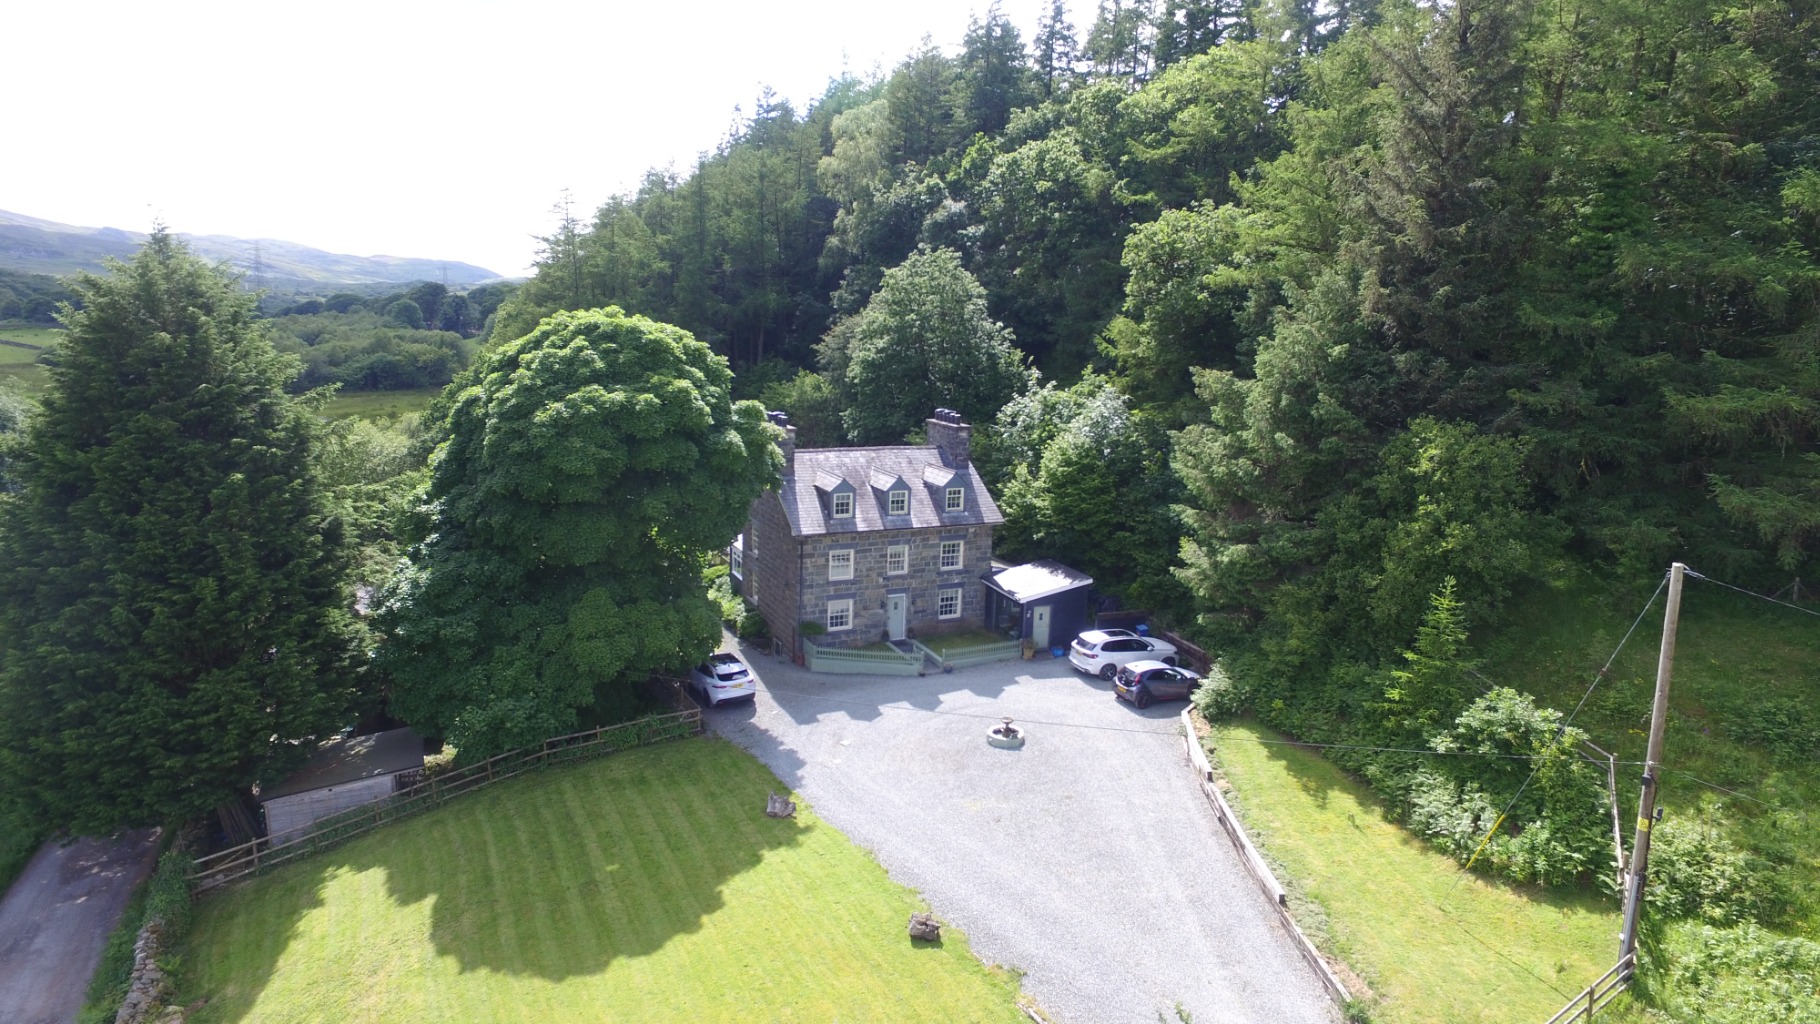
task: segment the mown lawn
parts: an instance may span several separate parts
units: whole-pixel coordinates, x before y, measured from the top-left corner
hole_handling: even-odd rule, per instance
[[[1377,1000],[1371,1018],[1384,1024],[1460,1024],[1464,1022],[1529,1022],[1541,1024],[1616,961],[1619,920],[1616,904],[1596,897],[1509,886],[1471,875],[1388,820],[1370,792],[1311,751],[1277,742],[1281,737],[1253,723],[1216,724],[1210,735],[1213,759],[1233,787],[1229,795],[1260,848],[1280,867],[1280,878],[1298,897],[1297,916],[1325,949],[1339,956],[1368,983]]]
[[[207,1002],[190,1018],[194,1023],[299,1021],[725,1021],[880,1022],[1021,1021],[1015,980],[980,964],[952,930],[940,944],[911,943],[904,930],[910,913],[924,908],[915,894],[890,881],[878,863],[804,808],[793,821],[764,817],[766,793],[785,788],[756,760],[722,740],[687,740],[514,780],[205,900],[181,964],[183,1000]]]

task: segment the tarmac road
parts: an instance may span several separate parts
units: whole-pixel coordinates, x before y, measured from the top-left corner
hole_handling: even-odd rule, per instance
[[[136,885],[148,875],[156,860],[158,829],[128,831],[109,838],[81,838],[65,846],[54,840],[43,845],[0,901],[0,1022],[7,1024],[72,1024],[80,1011],[86,991],[110,932],[116,927]]]

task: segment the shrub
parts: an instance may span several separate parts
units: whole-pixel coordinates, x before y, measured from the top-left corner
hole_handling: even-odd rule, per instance
[[[1730,840],[1728,824],[1717,817],[1704,814],[1689,818],[1668,818],[1656,825],[1652,833],[1647,900],[1651,909],[1672,917],[1697,918],[1709,924],[1729,925],[1773,915],[1785,899],[1780,883],[1769,864],[1739,848]]]
[[[1235,718],[1243,712],[1247,706],[1248,696],[1234,679],[1217,664],[1211,667],[1205,679],[1193,696],[1193,703],[1197,711],[1210,722]]]
[[[737,632],[740,639],[747,641],[760,641],[769,639],[768,624],[761,614],[755,610],[746,610],[739,620]]]
[[[1738,742],[1764,749],[1777,763],[1792,764],[1809,760],[1820,754],[1820,724],[1807,702],[1797,696],[1770,696],[1751,700],[1741,706],[1727,710],[1725,730]]]
[[[1677,949],[1665,967],[1664,1006],[1668,1019],[1679,1024],[1756,1024],[1773,1021],[1788,1022],[1820,1020],[1820,943],[1804,938],[1784,938],[1750,924],[1740,928],[1723,930],[1705,926],[1693,934],[1690,946]]]
[[[707,589],[708,596],[718,607],[722,621],[730,625],[740,623],[745,610],[743,600],[733,592],[731,577],[723,573],[711,581]]]

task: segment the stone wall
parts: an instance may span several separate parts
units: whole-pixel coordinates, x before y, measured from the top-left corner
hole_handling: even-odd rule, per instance
[[[789,649],[796,650],[799,598],[799,551],[777,491],[760,496],[752,505],[743,539],[745,576],[743,582],[744,596],[756,606],[766,622],[772,636],[782,640]]]
[[[982,525],[968,526],[836,534],[800,538],[803,583],[794,614],[796,620],[824,621],[829,600],[853,599],[853,627],[848,630],[833,631],[814,639],[818,646],[845,647],[862,646],[884,640],[886,633],[886,597],[901,592],[909,598],[906,620],[909,634],[918,637],[984,627],[985,587],[980,578],[990,568],[993,527]],[[849,549],[854,552],[853,579],[829,580],[829,550]],[[938,591],[957,586],[961,589],[961,615],[955,619],[938,618]],[[945,540],[964,541],[964,562],[958,569],[940,569],[940,543]],[[909,545],[907,573],[886,575],[888,548],[899,543]]]
[[[163,923],[153,919],[142,927],[135,941],[133,965],[128,993],[116,1015],[115,1024],[184,1024],[183,1008],[166,1006],[164,1001],[172,995],[171,983],[157,960],[167,952],[163,947]]]

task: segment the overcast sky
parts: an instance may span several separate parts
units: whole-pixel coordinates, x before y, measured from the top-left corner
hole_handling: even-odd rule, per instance
[[[178,232],[284,239],[339,253],[449,259],[516,276],[527,271],[563,188],[572,190],[579,216],[636,182],[651,166],[687,168],[698,152],[713,148],[765,84],[803,108],[844,70],[862,75],[897,64],[925,34],[953,54],[972,14],[983,13],[989,0],[789,0],[770,4],[721,0],[688,2],[419,0],[264,2],[74,0],[11,4],[5,19],[8,157],[0,166],[0,209],[70,224],[148,230],[156,217]],[[1047,0],[1000,0],[1028,43]],[[1090,0],[1070,0],[1077,29],[1093,15]]]

